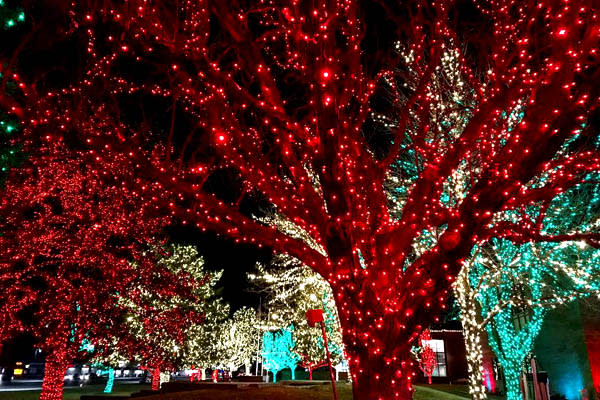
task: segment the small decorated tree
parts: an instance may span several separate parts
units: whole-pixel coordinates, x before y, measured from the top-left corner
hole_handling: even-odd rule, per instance
[[[245,375],[250,375],[250,368],[252,360],[256,358],[256,349],[258,345],[258,337],[259,331],[257,318],[255,310],[250,308],[243,308],[234,312],[233,316],[224,323],[221,336],[219,338],[221,349],[223,356],[222,364],[232,372],[236,371],[240,366],[245,365]]]
[[[431,377],[437,365],[436,355],[433,349],[429,343],[431,340],[431,335],[429,330],[425,330],[420,336],[419,341],[420,347],[416,353],[418,357],[419,366],[421,370],[428,379],[429,384],[433,383],[432,382]]]
[[[293,353],[294,342],[292,334],[293,326],[287,327],[274,332],[265,332],[263,336],[263,349],[261,354],[263,358],[263,364],[264,368],[273,374],[273,382],[276,382],[277,373],[284,368],[290,368],[292,379],[295,379],[295,369],[298,360],[297,355]]]

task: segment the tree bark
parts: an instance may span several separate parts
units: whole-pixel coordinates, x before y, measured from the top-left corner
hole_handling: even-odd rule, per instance
[[[487,399],[486,389],[484,384],[483,351],[481,345],[482,329],[478,323],[477,316],[472,314],[478,314],[477,306],[474,300],[469,302],[468,307],[461,306],[461,322],[463,329],[468,369],[469,391],[473,400],[483,400]]]
[[[469,266],[464,266],[458,275],[454,285],[454,293],[461,310],[460,315],[460,319],[463,330],[468,370],[469,390],[472,400],[483,400],[487,399],[486,389],[484,383],[483,350],[481,346],[481,340],[484,327],[478,304],[469,280]]]
[[[386,313],[382,303],[387,300],[370,289],[372,281],[365,281],[363,285],[363,290],[359,296],[340,285],[334,288],[336,300],[343,299],[344,307],[338,307],[346,352],[353,384],[353,400],[412,400],[413,391],[412,383],[416,376],[416,362],[410,354],[410,349],[422,328],[416,325],[413,319],[409,317],[403,318],[404,312]]]
[[[64,381],[65,373],[69,364],[66,355],[66,349],[58,349],[49,354],[46,358],[42,389],[40,396],[40,400],[62,400],[63,394]]]
[[[412,382],[412,372],[407,376],[403,374],[398,377],[396,373],[392,372],[397,369],[386,365],[377,365],[373,363],[369,363],[365,366],[368,370],[359,377],[353,379],[353,399],[358,400],[387,400],[392,399],[411,400],[413,395]]]
[[[309,369],[309,380],[312,380],[313,378],[313,371],[312,367],[307,368]]]
[[[291,373],[291,379],[294,380],[295,380],[295,367],[290,367]]]
[[[481,336],[481,332],[473,327],[467,328],[465,324],[463,324],[463,329],[465,337],[465,342],[467,362],[468,367],[469,391],[473,400],[483,400],[487,399],[486,388],[485,388],[483,372],[483,354],[480,344]]]
[[[507,368],[505,365],[503,365],[504,369],[505,382],[506,390],[506,400],[522,400],[523,398],[521,388],[521,371],[520,364],[517,366],[511,366]]]

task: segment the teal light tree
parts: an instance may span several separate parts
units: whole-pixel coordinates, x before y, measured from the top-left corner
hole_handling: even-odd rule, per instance
[[[261,354],[263,358],[263,362],[264,368],[273,374],[273,382],[276,382],[277,373],[281,370],[287,368],[291,369],[292,380],[295,380],[295,369],[298,361],[298,357],[292,350],[294,346],[293,331],[293,326],[281,329],[275,332],[265,332],[263,336],[263,349]]]
[[[533,343],[541,328],[547,310],[576,299],[600,293],[600,250],[583,241],[517,243],[503,239],[496,239],[475,249],[474,254],[464,265],[455,285],[455,293],[461,308],[461,319],[465,333],[470,379],[470,390],[474,399],[486,398],[484,386],[480,341],[483,328],[487,330],[490,345],[498,357],[504,372],[510,400],[521,399],[519,379],[524,361],[531,351]],[[584,176],[584,182],[557,196],[544,211],[542,221],[546,235],[572,235],[576,232],[598,232],[600,220],[600,190],[597,173]],[[528,211],[534,217],[539,217],[540,209],[533,207]]]

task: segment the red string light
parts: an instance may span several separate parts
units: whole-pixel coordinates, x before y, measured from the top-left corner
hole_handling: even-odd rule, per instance
[[[31,144],[62,139],[72,130],[84,138],[89,154],[118,142],[135,163],[147,158],[139,137],[150,137],[160,163],[147,168],[144,179],[126,183],[138,189],[151,182],[173,196],[170,214],[181,222],[295,256],[324,276],[334,291],[357,399],[411,399],[415,365],[410,358],[410,348],[426,325],[439,320],[451,284],[474,244],[496,237],[516,241],[581,239],[597,245],[598,237],[577,234],[558,236],[544,236],[534,220],[508,218],[508,211],[547,202],[558,193],[578,183],[586,172],[600,169],[599,155],[593,151],[564,152],[564,142],[589,133],[588,116],[598,108],[598,15],[590,0],[579,2],[577,7],[558,1],[517,2],[511,1],[476,2],[467,14],[452,1],[414,1],[401,12],[380,9],[399,34],[399,48],[369,50],[368,22],[357,2],[340,0],[309,9],[295,2],[267,0],[250,3],[207,1],[181,1],[177,13],[165,2],[101,3],[78,2],[69,10],[73,28],[88,38],[82,81],[74,81],[67,89],[29,95],[24,108],[25,134]],[[410,157],[414,175],[402,181],[403,194],[398,221],[391,217],[386,189],[391,165]],[[140,123],[120,107],[117,100],[148,98],[165,105],[171,124],[160,125],[147,116]],[[242,194],[231,201],[215,196],[207,184],[215,171],[229,171],[240,183]],[[271,205],[278,217],[268,221],[240,210],[243,199],[257,195]],[[373,120],[382,121],[389,137],[380,152],[365,128]],[[378,90],[391,91],[391,112],[377,112]],[[452,20],[455,15],[477,17],[477,35]],[[466,184],[447,201],[441,200],[458,175]],[[430,247],[415,251],[424,230],[436,233]],[[461,89],[456,82],[444,88],[442,76],[461,75]],[[143,78],[132,75],[122,61],[133,62],[135,71],[152,71]],[[476,46],[478,54],[462,53],[465,41]],[[161,197],[144,194],[150,208]],[[443,93],[461,94],[461,104]]]

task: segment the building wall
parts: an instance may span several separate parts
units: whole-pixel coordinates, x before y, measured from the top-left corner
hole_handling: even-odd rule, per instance
[[[454,330],[432,330],[431,333],[432,339],[440,339],[444,340],[444,345],[446,356],[447,377],[442,379],[442,377],[432,379],[436,382],[455,383],[458,381],[467,379],[467,374],[466,351],[462,331]]]
[[[581,315],[579,303],[573,302],[568,305],[549,312],[543,324],[540,334],[536,340],[534,348],[535,355],[540,365],[540,369],[548,373],[551,393],[557,393],[563,395],[569,400],[580,400],[580,390],[585,388],[592,389],[592,379],[586,346],[586,342]]]

